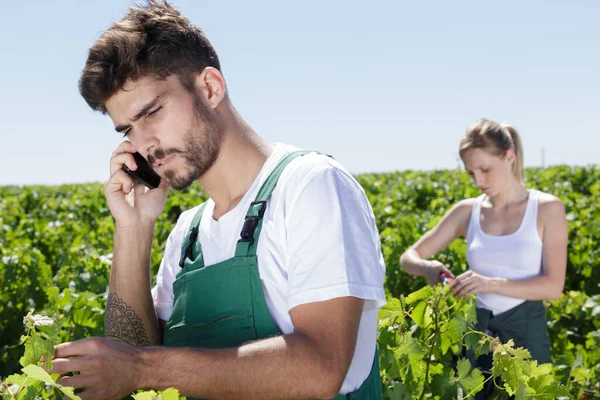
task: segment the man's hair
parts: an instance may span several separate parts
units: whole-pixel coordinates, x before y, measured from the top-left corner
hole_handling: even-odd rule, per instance
[[[206,67],[213,67],[220,70],[220,65],[217,54],[200,28],[194,25],[177,10],[165,1],[146,0],[146,4],[133,6],[129,9],[122,21],[115,23],[101,35],[90,49],[86,64],[79,81],[79,91],[92,109],[106,113],[105,101],[121,89],[128,79],[135,80],[145,76],[151,76],[162,79],[172,75],[177,76],[182,85],[189,91],[193,89],[195,75],[202,72]]]

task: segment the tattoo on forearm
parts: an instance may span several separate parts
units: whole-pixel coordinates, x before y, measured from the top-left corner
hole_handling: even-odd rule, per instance
[[[150,344],[142,321],[132,308],[114,293],[108,296],[105,317],[105,336],[117,339],[138,347],[147,346]]]

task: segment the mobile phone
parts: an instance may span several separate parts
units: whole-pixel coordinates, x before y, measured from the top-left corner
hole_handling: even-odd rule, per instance
[[[122,169],[129,175],[142,183],[150,189],[154,189],[158,187],[160,183],[161,178],[151,167],[145,158],[137,152],[133,154],[137,167],[135,171],[130,170],[125,164]]]

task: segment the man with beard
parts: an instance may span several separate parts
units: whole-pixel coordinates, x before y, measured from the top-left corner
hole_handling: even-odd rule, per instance
[[[263,140],[236,112],[228,96],[218,57],[203,33],[169,4],[150,1],[144,6],[132,7],[122,21],[114,24],[93,44],[80,80],[80,92],[91,107],[111,116],[117,130],[127,137],[110,158],[110,178],[105,185],[105,195],[116,225],[105,325],[106,338],[91,338],[56,346],[53,373],[79,372],[62,378],[59,383],[81,389],[81,399],[115,399],[142,388],[162,389],[174,387],[187,397],[265,399],[327,398],[378,399],[381,393],[376,342],[378,308],[386,302],[383,287],[385,269],[373,213],[362,188],[342,166],[330,157]],[[182,214],[169,237],[154,288],[150,290],[150,255],[155,221],[163,211],[169,187],[182,190],[197,180],[211,199]],[[139,152],[162,178],[159,188],[148,190],[123,171],[123,165],[135,170],[134,152]]]

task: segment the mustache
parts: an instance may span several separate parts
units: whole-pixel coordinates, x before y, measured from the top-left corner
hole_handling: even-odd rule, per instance
[[[150,165],[153,165],[157,159],[158,160],[162,159],[165,157],[174,154],[179,154],[183,153],[183,151],[176,149],[173,148],[165,150],[159,148],[159,149],[155,150],[152,154],[148,154],[148,161]]]

